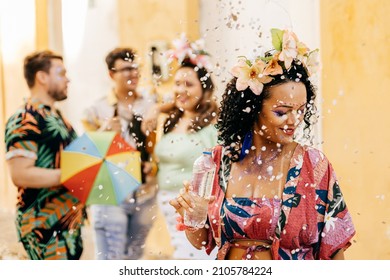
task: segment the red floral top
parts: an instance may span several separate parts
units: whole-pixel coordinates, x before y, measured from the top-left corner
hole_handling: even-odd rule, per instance
[[[281,210],[278,216],[278,221],[274,231],[268,238],[272,240],[271,251],[273,259],[279,259],[283,260],[294,259],[298,260],[331,259],[339,250],[349,248],[351,240],[355,233],[355,229],[349,212],[337,181],[335,173],[330,163],[323,153],[316,149],[298,144],[291,159],[289,170],[283,192],[281,204]],[[223,206],[225,199],[225,191],[231,167],[231,162],[227,156],[223,156],[222,146],[216,146],[213,155],[219,169],[218,175],[215,179],[213,193],[216,197],[215,202],[209,205],[208,213],[209,237],[206,250],[209,254],[215,246],[219,246],[218,259],[223,259],[228,251],[231,237],[264,240],[264,223],[253,223],[253,213],[244,214],[246,204],[251,199],[243,200],[230,210]],[[230,227],[231,233],[227,234],[226,219],[232,220],[232,215],[241,215],[234,227]],[[269,219],[269,212],[259,213],[256,218],[261,218]]]

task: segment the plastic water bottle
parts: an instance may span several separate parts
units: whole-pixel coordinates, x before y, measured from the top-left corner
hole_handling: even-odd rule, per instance
[[[203,153],[200,157],[196,159],[193,165],[192,185],[193,189],[191,191],[194,195],[194,199],[196,203],[197,207],[195,207],[193,212],[185,211],[184,216],[184,225],[191,227],[203,228],[207,219],[208,200],[205,199],[210,198],[211,194],[216,170],[216,166],[212,158],[211,154],[211,149],[205,149]]]

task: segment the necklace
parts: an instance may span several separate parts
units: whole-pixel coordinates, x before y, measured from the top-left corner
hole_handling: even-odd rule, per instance
[[[261,151],[258,155],[253,155],[252,159],[245,169],[244,173],[249,174],[256,174],[258,179],[266,179],[270,181],[277,180],[282,177],[282,173],[274,174],[274,166],[278,157],[283,154],[281,149],[276,150],[271,150],[271,153],[268,153],[266,157]]]
[[[238,194],[251,197],[266,198],[281,198],[286,181],[284,179],[286,176],[285,171],[286,161],[288,161],[288,150],[284,149],[284,147],[268,147],[268,151],[266,148],[257,149],[258,153],[253,149],[247,154],[247,158],[234,164],[230,174],[229,180],[235,187],[231,187],[231,195]]]
[[[264,164],[265,165],[270,162],[276,159],[279,153],[279,151],[275,151],[277,152],[273,152],[269,157],[263,157],[261,153],[257,155],[254,156],[252,162],[255,164],[260,165]]]

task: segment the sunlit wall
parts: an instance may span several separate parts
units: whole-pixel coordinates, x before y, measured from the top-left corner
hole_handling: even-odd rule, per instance
[[[340,184],[345,196],[356,226],[357,232],[353,245],[348,252],[348,257],[355,259],[390,259],[390,131],[389,133],[390,121],[388,105],[390,101],[389,89],[390,85],[390,55],[389,51],[390,35],[390,2],[386,0],[331,0],[321,2],[321,23],[323,71],[322,91],[324,100],[323,105],[323,122],[324,150],[331,160],[339,176]]]
[[[1,92],[2,104],[0,115],[1,126],[2,130],[1,137],[2,148],[0,150],[0,156],[4,160],[4,141],[3,128],[6,120],[29,94],[28,89],[23,76],[23,60],[25,55],[35,50],[35,1],[12,0],[12,1],[0,0],[0,60],[2,69],[1,82],[2,88]],[[1,159],[0,164],[1,176],[0,193],[0,206],[13,207],[16,201],[16,188],[10,183],[6,168],[5,161]]]
[[[21,0],[9,1],[2,0],[0,3],[0,20],[1,52],[4,70],[4,77],[5,90],[8,92],[13,92],[14,94],[8,94],[5,101],[7,105],[6,115],[8,115],[20,104],[22,97],[28,95],[28,88],[24,81],[23,72],[23,60],[25,55],[35,50],[35,1],[25,1]]]
[[[83,132],[81,121],[83,110],[97,99],[107,94],[111,87],[111,82],[108,76],[107,67],[105,63],[105,57],[109,51],[119,45],[118,25],[119,21],[116,1],[104,0],[95,1],[83,0],[68,0],[62,2],[62,11],[63,49],[65,62],[70,80],[68,99],[60,105],[79,134]]]

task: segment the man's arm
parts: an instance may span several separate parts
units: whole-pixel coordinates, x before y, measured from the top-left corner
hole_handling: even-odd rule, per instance
[[[169,113],[173,108],[174,110],[174,102],[170,102],[166,103],[156,104],[150,107],[150,108],[143,117],[143,120],[141,126],[141,131],[146,135],[147,135],[152,131],[156,130],[157,126],[157,121],[160,114],[161,113]]]
[[[11,176],[12,181],[17,187],[30,188],[47,188],[60,185],[60,181],[61,173],[60,169],[54,169],[42,168],[34,166],[36,160],[25,157],[15,157],[8,160],[8,164]]]
[[[113,116],[115,117],[104,119],[106,120],[99,120],[93,108],[92,107],[85,110],[83,118],[82,117],[81,123],[83,124],[83,128],[87,131],[115,131],[119,133],[121,132],[121,125],[119,117]]]

